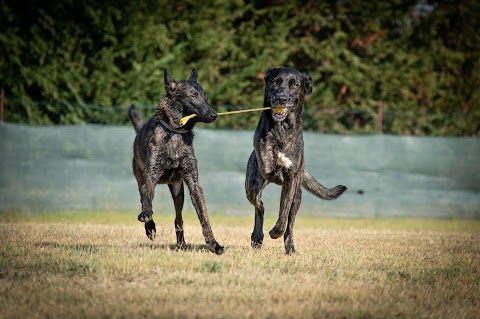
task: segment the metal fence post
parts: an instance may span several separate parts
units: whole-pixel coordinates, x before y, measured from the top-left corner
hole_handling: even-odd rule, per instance
[[[4,98],[5,94],[4,93],[4,89],[2,85],[0,95],[0,124],[3,124],[4,112]]]
[[[383,100],[378,100],[377,105],[377,113],[376,126],[376,130],[377,134],[382,134],[383,130]]]

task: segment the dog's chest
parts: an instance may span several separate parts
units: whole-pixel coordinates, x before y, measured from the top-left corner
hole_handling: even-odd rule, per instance
[[[292,165],[293,164],[292,160],[283,153],[282,152],[278,152],[277,154],[276,163],[278,166],[283,167],[287,169],[289,169]]]
[[[158,177],[158,183],[166,183],[178,181],[185,175],[185,169],[192,166],[192,161],[196,161],[193,155],[193,150],[191,147],[180,141],[172,141],[174,144],[165,143],[167,144],[162,145],[162,149],[159,150],[156,162],[156,166]]]
[[[271,131],[263,141],[262,146],[260,146],[260,152],[262,157],[263,157],[275,167],[280,170],[286,170],[295,169],[301,167],[303,142],[301,134],[293,135],[288,134],[282,130],[283,131]]]
[[[189,155],[193,154],[193,150],[191,146],[186,145],[181,139],[174,141],[172,140],[164,146],[164,148],[158,157],[161,163],[161,167],[168,169],[173,169],[180,168],[185,161],[189,159]]]

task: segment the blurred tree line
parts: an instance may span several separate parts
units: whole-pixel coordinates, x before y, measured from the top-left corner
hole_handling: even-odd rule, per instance
[[[331,1],[245,0],[169,1],[155,0],[76,1],[0,0],[0,83],[5,93],[5,121],[38,124],[96,123],[122,124],[127,122],[126,107],[132,103],[139,105],[147,115],[151,115],[158,99],[164,93],[163,72],[165,66],[176,79],[187,79],[193,66],[198,70],[201,84],[208,91],[210,103],[219,111],[263,106],[263,74],[272,66],[290,66],[305,72],[314,79],[314,93],[308,97],[304,116],[306,129],[334,133],[373,133],[380,130],[390,134],[459,135],[480,135],[480,5],[478,1],[381,0],[377,1],[341,0]],[[220,118],[207,127],[236,128],[255,128],[259,116],[257,112]]]

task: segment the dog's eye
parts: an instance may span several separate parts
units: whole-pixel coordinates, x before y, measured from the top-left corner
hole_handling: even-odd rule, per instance
[[[282,79],[280,78],[276,78],[278,79],[273,80],[273,84],[278,86],[281,85],[282,81]]]
[[[196,98],[194,99],[198,98],[199,95],[198,92],[194,92],[193,94],[193,98]]]

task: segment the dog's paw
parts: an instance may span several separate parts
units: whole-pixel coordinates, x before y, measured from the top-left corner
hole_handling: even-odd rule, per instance
[[[295,249],[294,245],[293,238],[291,235],[287,235],[287,232],[285,238],[284,242],[285,250],[286,255],[291,255],[295,253],[296,252]]]
[[[220,243],[215,242],[214,243],[210,245],[210,250],[216,254],[218,255],[222,255],[224,252],[224,247],[219,244]]]
[[[272,239],[276,239],[280,237],[284,234],[284,230],[279,229],[276,227],[275,227],[270,230],[269,234]]]
[[[260,241],[256,241],[252,240],[251,243],[252,248],[256,250],[260,250],[262,247],[263,243],[260,239]]]
[[[295,253],[296,253],[296,251],[293,245],[289,245],[285,247],[285,248],[286,255],[291,255]]]
[[[156,233],[156,229],[155,224],[153,220],[150,220],[144,224],[146,233],[146,235],[149,239],[153,241],[155,239]]]
[[[140,222],[144,222],[146,223],[152,221],[153,217],[152,218],[153,212],[149,211],[143,211],[138,215],[138,219]]]
[[[187,246],[184,238],[183,231],[181,232],[177,232],[177,247],[185,247]]]
[[[264,238],[263,234],[259,235],[256,235],[252,233],[251,240],[251,245],[253,249],[261,249],[263,244],[263,240]]]

